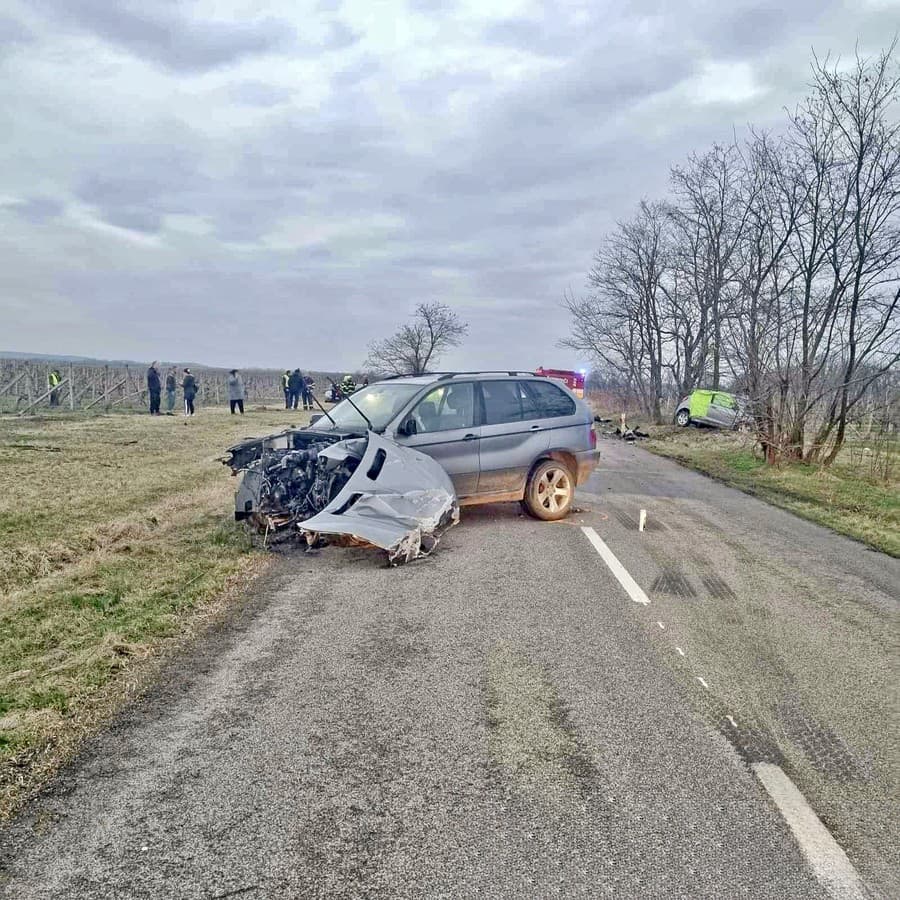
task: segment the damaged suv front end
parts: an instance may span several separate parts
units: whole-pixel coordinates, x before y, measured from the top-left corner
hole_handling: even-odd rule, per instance
[[[235,475],[244,473],[235,498],[235,519],[247,520],[265,532],[296,528],[311,548],[324,543],[384,549],[392,565],[429,555],[444,530],[459,520],[459,505],[451,480],[442,467],[425,454],[400,445],[372,431],[354,432],[291,429],[265,438],[247,440],[229,449],[225,462]]]

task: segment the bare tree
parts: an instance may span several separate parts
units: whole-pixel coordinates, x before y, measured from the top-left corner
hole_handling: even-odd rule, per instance
[[[842,371],[839,388],[834,394],[812,445],[813,454],[825,453],[826,462],[833,462],[845,438],[848,415],[873,382],[888,372],[900,359],[900,136],[900,120],[892,114],[900,96],[900,72],[892,59],[897,42],[873,61],[858,57],[849,72],[815,61],[813,104],[834,134],[835,156],[837,161],[838,207],[832,218],[835,245],[829,261],[839,297],[839,364]]]
[[[591,293],[585,298],[566,297],[564,303],[573,319],[572,335],[564,344],[588,355],[596,362],[625,375],[630,386],[640,398],[644,413],[656,422],[662,421],[661,403],[664,391],[664,376],[668,340],[664,305],[666,296],[662,286],[667,260],[666,233],[667,210],[664,205],[642,203],[635,219],[620,224],[598,253],[588,277]]]
[[[778,139],[752,132],[746,142],[713,149],[672,170],[672,201],[642,204],[634,219],[619,226],[604,242],[587,279],[592,292],[584,299],[566,298],[564,304],[573,318],[572,337],[566,342],[625,379],[654,420],[661,417],[660,398],[673,386],[686,393],[709,379],[717,390],[730,373],[731,387],[750,396],[759,441],[769,463],[786,457],[829,464],[834,461],[856,416],[882,381],[895,375],[900,357],[900,72],[894,59],[896,43],[874,59],[857,58],[851,67],[814,59],[812,92],[789,117],[785,133]]]
[[[706,154],[690,156],[686,166],[673,168],[671,174],[676,201],[672,208],[672,216],[678,232],[677,253],[678,267],[690,289],[680,294],[693,308],[692,312],[681,308],[679,318],[681,349],[685,355],[686,387],[697,386],[710,369],[712,388],[719,389],[722,373],[722,331],[727,315],[727,291],[731,278],[733,256],[743,233],[748,205],[741,200],[740,183],[744,168],[737,145],[715,145]]]
[[[791,371],[794,357],[794,317],[788,307],[796,279],[796,271],[789,253],[789,244],[794,235],[802,190],[789,171],[784,142],[752,132],[743,152],[745,163],[741,203],[746,207],[746,219],[733,261],[733,278],[736,293],[734,315],[729,318],[725,332],[725,342],[739,390],[750,399],[756,434],[768,462],[775,462],[782,454],[782,434],[793,429],[793,423],[786,420]]]
[[[421,303],[416,309],[410,322],[404,325],[391,337],[370,344],[366,366],[382,374],[403,375],[424,375],[447,350],[459,346],[468,331],[468,326],[447,305],[437,302]]]

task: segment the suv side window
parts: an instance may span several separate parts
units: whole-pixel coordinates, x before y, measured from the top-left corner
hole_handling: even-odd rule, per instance
[[[475,404],[474,383],[445,383],[429,392],[417,405],[412,412],[417,434],[438,432],[473,427],[475,419]]]
[[[535,397],[539,411],[537,415],[542,418],[566,417],[575,414],[576,408],[574,401],[560,388],[550,381],[528,381],[528,389]]]
[[[485,425],[491,425],[523,421],[523,391],[520,383],[515,381],[495,380],[486,380],[481,382],[481,387],[484,405]]]

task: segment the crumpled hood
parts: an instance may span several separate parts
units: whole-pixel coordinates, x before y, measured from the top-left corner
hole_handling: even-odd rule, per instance
[[[459,521],[459,506],[451,480],[440,464],[421,452],[405,447],[369,431],[367,447],[359,465],[342,489],[322,511],[298,526],[312,544],[318,535],[330,535],[333,543],[376,546],[387,551],[390,561],[395,564],[428,555],[437,543],[439,532]],[[340,452],[338,444],[328,452]]]

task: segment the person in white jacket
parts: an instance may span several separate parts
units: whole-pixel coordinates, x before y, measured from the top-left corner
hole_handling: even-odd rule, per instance
[[[227,385],[228,389],[231,415],[234,415],[238,409],[240,414],[244,415],[244,410],[245,390],[242,378],[238,370],[231,370],[227,379]]]

